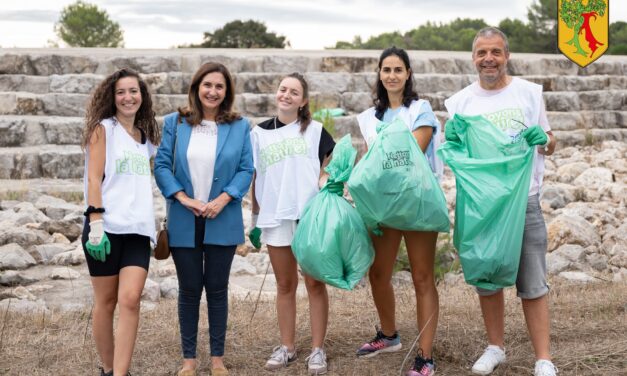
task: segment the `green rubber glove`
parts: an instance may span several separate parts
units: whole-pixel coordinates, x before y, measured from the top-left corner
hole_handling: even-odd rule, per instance
[[[546,145],[548,142],[548,137],[540,125],[536,125],[528,128],[523,131],[522,135],[530,146],[541,145]]]
[[[328,181],[325,187],[329,193],[335,194],[339,196],[343,196],[344,192],[344,183],[342,182],[338,182]]]
[[[456,133],[451,123],[447,127],[445,124],[445,137],[446,141],[456,142],[457,143],[461,142],[461,139],[460,139],[458,134]]]
[[[107,255],[109,255],[111,251],[111,247],[110,242],[106,234],[107,233],[103,233],[99,243],[94,245],[88,240],[85,246],[90,256],[96,260],[103,262],[105,262]]]
[[[261,247],[261,235],[262,231],[259,227],[255,227],[249,232],[248,236],[251,243],[256,249],[260,249]]]

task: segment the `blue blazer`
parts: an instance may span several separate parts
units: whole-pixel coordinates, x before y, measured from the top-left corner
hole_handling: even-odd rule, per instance
[[[234,198],[215,219],[205,219],[204,244],[225,245],[237,245],[245,242],[241,202],[250,186],[254,169],[250,136],[250,127],[248,119],[242,118],[227,124],[218,124],[218,130],[214,178],[207,202],[225,192]],[[179,113],[171,113],[164,117],[164,122],[162,140],[155,157],[154,172],[157,185],[168,202],[167,220],[169,245],[173,247],[195,247],[195,215],[173,197],[176,192],[183,191],[190,197],[194,196],[187,158],[187,153],[192,127],[183,117],[183,123],[178,123]],[[174,174],[172,169],[174,160],[175,166]],[[172,158],[175,149],[176,157]],[[173,147],[176,139],[176,149]]]

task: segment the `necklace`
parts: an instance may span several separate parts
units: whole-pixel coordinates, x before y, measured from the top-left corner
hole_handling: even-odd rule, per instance
[[[274,120],[274,129],[277,129],[277,117],[275,117]]]
[[[114,117],[115,122],[122,127],[125,131],[136,143],[138,142],[136,138],[137,132],[138,134],[139,129],[134,126],[134,124],[132,125],[130,130],[125,127],[117,118],[118,117]]]

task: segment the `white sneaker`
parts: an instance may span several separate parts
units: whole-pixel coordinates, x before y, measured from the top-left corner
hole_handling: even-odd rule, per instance
[[[321,348],[317,348],[312,349],[312,353],[305,359],[308,361],[308,370],[309,374],[316,375],[321,375],[327,373],[327,366],[326,355],[325,351]]]
[[[266,363],[264,367],[268,370],[276,370],[287,366],[296,360],[297,355],[295,349],[293,352],[289,352],[287,346],[282,345],[274,348],[272,354]]]
[[[541,359],[536,361],[535,365],[534,376],[555,376],[558,372],[557,368],[556,368],[552,362],[548,360]]]
[[[472,373],[482,375],[487,375],[491,374],[496,367],[500,364],[505,362],[506,358],[505,351],[498,346],[494,345],[489,345],[486,349],[482,355],[474,364],[472,368]]]

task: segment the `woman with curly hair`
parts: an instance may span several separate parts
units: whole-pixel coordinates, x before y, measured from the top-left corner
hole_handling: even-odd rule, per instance
[[[155,224],[153,208],[150,162],[160,141],[160,130],[156,120],[147,86],[137,73],[129,69],[120,69],[104,79],[94,92],[87,110],[86,123],[83,133],[82,146],[85,152],[84,193],[87,208],[82,240],[93,289],[93,335],[102,365],[100,376],[115,376],[128,375],[138,327],[141,295],[147,275],[151,248],[150,241],[155,239]],[[116,306],[120,309],[115,339],[113,333],[113,317]]]

